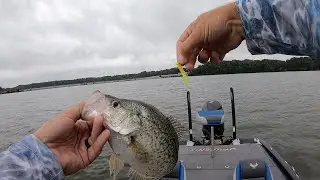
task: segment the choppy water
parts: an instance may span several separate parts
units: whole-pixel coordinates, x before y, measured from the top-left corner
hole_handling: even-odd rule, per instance
[[[206,100],[219,100],[226,111],[226,134],[231,134],[231,113],[229,87],[233,87],[235,91],[238,135],[242,137],[258,137],[267,140],[290,164],[294,166],[300,176],[304,179],[320,179],[320,155],[319,151],[320,145],[320,72],[283,72],[279,73],[244,74],[191,77],[191,97],[193,110],[199,109]],[[181,78],[172,78],[168,79],[144,80],[125,82],[110,83],[42,90],[15,94],[0,95],[0,150],[2,151],[23,136],[32,132],[48,119],[68,106],[86,98],[95,90],[99,89],[104,92],[124,98],[132,98],[153,104],[165,113],[187,120],[186,89]],[[68,178],[69,179],[110,179],[106,156],[108,151],[104,151],[98,159],[86,169]]]

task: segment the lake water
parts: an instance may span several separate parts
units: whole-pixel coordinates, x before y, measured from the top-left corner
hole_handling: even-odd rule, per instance
[[[266,140],[292,165],[303,179],[320,179],[320,152],[320,72],[283,72],[278,73],[243,74],[190,77],[191,87],[191,100],[193,110],[199,108],[208,100],[217,100],[221,102],[226,112],[226,135],[231,135],[231,112],[229,88],[233,86],[235,94],[238,137],[258,137]],[[157,107],[166,114],[173,115],[187,122],[186,88],[181,78],[170,78],[166,79],[157,79],[110,83],[49,89],[13,94],[0,95],[0,150],[2,151],[23,136],[31,133],[48,119],[65,108],[89,97],[92,92],[97,89],[109,94],[123,98],[132,98],[150,103]],[[67,178],[76,180],[101,179],[110,179],[107,160],[108,152],[106,148],[95,162],[86,169],[81,171],[74,175]],[[200,127],[194,124],[195,129]],[[120,175],[125,177],[125,172]]]

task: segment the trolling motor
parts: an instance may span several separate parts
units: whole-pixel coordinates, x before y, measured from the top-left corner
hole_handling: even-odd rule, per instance
[[[230,88],[231,103],[232,113],[233,135],[232,137],[225,137],[224,134],[224,111],[222,106],[220,102],[216,101],[207,101],[202,107],[200,111],[196,112],[196,121],[202,125],[202,131],[203,135],[202,138],[202,142],[196,141],[195,144],[198,145],[209,145],[217,142],[211,142],[216,140],[220,140],[220,144],[231,144],[234,139],[236,139],[236,127],[235,116],[234,95],[233,88]],[[189,122],[189,129],[190,141],[195,142],[193,141],[192,128],[191,112],[190,97],[190,93],[188,90],[187,95],[188,108]]]

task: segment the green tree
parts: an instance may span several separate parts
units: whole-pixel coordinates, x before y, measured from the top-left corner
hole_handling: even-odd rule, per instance
[[[315,70],[317,69],[316,65],[320,64],[314,59],[313,59],[306,57],[295,57],[288,60],[287,61],[287,70],[290,71],[302,71],[311,70]]]

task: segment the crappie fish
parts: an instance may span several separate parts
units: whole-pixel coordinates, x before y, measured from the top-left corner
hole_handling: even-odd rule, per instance
[[[179,140],[186,131],[185,127],[178,121],[171,117],[168,117],[163,114],[155,107],[147,103],[135,100],[121,99],[113,96],[104,94],[99,91],[95,91],[87,101],[83,113],[83,117],[102,115],[105,120],[105,124],[110,130],[109,144],[113,151],[113,152],[109,159],[110,173],[115,179],[117,175],[123,168],[125,163],[130,165],[129,174],[128,174],[131,179],[159,179],[173,171],[178,161]]]

